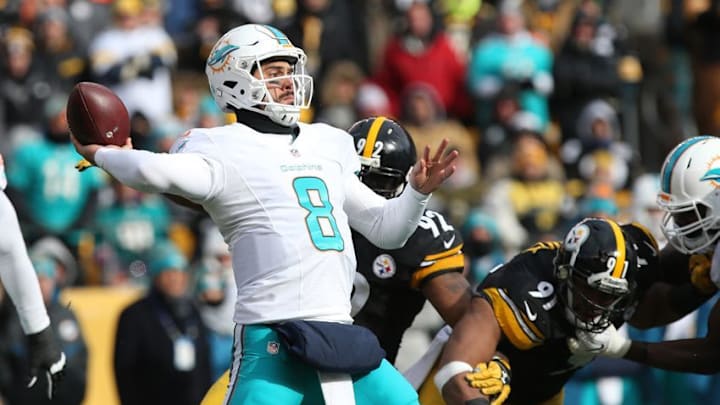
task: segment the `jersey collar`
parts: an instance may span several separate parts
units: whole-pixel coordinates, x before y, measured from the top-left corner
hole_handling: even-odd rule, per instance
[[[250,127],[258,132],[270,134],[294,135],[295,138],[299,132],[299,128],[297,125],[289,126],[285,126],[274,122],[264,115],[248,110],[237,110],[236,113],[237,121]]]

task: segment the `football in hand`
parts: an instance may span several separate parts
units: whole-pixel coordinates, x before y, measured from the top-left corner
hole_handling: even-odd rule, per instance
[[[130,132],[130,123],[129,114],[123,102],[113,91],[102,85],[91,82],[81,82],[76,84],[67,101],[67,120],[72,135],[82,144],[116,145],[121,146],[125,144]]]

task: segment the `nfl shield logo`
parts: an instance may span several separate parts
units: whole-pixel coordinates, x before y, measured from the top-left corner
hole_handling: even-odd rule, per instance
[[[279,343],[272,341],[271,341],[267,343],[267,352],[272,355],[274,355],[278,354],[279,350]]]
[[[389,278],[395,275],[396,271],[396,265],[394,260],[391,255],[385,254],[381,254],[374,260],[373,265],[373,272],[378,278],[385,279]]]

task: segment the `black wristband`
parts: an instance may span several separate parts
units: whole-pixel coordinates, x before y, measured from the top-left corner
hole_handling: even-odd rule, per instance
[[[489,405],[490,403],[491,402],[487,399],[483,398],[476,398],[474,399],[465,401],[464,405]]]

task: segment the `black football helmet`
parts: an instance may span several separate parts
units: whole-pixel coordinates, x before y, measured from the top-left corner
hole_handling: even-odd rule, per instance
[[[610,219],[587,218],[577,224],[568,232],[555,259],[555,275],[559,282],[560,290],[558,295],[565,308],[567,318],[576,328],[596,333],[604,330],[617,315],[623,312],[635,290],[638,270],[638,262],[636,250],[631,239],[627,239],[620,226]]]
[[[388,198],[393,198],[400,194],[407,182],[407,175],[411,167],[415,164],[417,156],[414,142],[401,125],[390,119],[382,116],[367,118],[359,121],[352,125],[348,131],[354,138],[355,145],[361,161],[361,170],[359,174],[361,181],[378,194]]]

